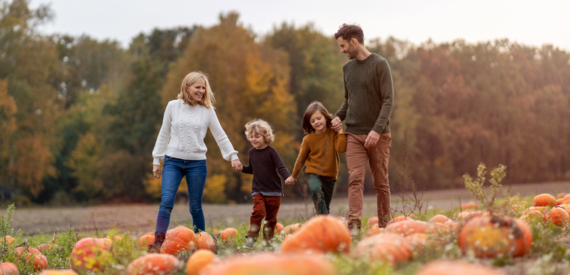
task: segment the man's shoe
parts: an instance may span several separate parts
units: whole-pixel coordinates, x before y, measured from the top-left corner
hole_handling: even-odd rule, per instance
[[[360,236],[361,228],[357,223],[350,223],[348,226],[349,231],[352,238],[355,238]]]
[[[244,245],[244,248],[251,249],[252,249],[257,240],[257,238],[254,238],[246,236],[246,241]]]
[[[161,247],[164,242],[165,238],[165,234],[163,233],[155,233],[155,238],[154,242],[148,245],[148,252],[151,253],[160,253]]]

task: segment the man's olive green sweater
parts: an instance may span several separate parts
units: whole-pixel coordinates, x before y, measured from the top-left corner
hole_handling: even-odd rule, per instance
[[[386,133],[390,132],[389,123],[389,118],[392,112],[394,104],[394,97],[392,77],[389,65],[386,59],[377,54],[372,53],[366,59],[359,61],[353,58],[343,66],[343,70],[345,91],[345,101],[335,115],[345,122],[347,127],[346,132],[354,134],[368,134],[372,130],[380,134]]]

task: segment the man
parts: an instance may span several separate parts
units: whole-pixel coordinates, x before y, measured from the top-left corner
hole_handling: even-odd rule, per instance
[[[364,46],[364,38],[362,29],[358,26],[343,24],[334,36],[337,41],[342,53],[346,54],[350,60],[343,67],[345,94],[345,101],[336,114],[332,122],[333,126],[337,131],[341,129],[343,120],[346,120],[347,149],[346,154],[349,173],[349,229],[353,235],[360,233],[363,204],[363,192],[366,164],[370,163],[377,199],[378,225],[382,228],[386,226],[390,218],[390,189],[388,179],[388,165],[391,146],[391,134],[389,126],[389,118],[392,112],[394,104],[393,86],[390,68],[386,59],[379,55],[371,52]]]

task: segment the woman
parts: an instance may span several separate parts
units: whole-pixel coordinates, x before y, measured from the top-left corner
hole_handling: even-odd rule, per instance
[[[238,158],[237,154],[220,124],[213,107],[214,97],[206,75],[200,72],[192,72],[183,79],[178,99],[169,102],[166,108],[161,129],[158,136],[153,152],[153,173],[156,178],[161,178],[160,161],[164,159],[164,165],[162,173],[161,202],[158,214],[155,235],[155,241],[149,245],[149,252],[159,252],[165,237],[170,220],[170,215],[173,208],[175,197],[183,176],[186,176],[190,209],[195,232],[205,231],[205,222],[202,207],[202,197],[207,174],[206,157],[207,150],[204,140],[206,133],[209,128],[221,150],[224,159],[230,161],[234,170],[239,170],[242,166]]]

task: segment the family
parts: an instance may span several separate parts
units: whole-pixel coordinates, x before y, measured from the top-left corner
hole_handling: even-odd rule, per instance
[[[225,160],[230,161],[234,170],[253,175],[252,190],[254,205],[245,247],[250,249],[257,240],[263,219],[265,220],[263,239],[268,242],[272,240],[283,193],[282,178],[288,186],[296,182],[304,166],[309,187],[317,214],[328,214],[339,169],[339,153],[346,153],[349,176],[348,196],[349,200],[348,227],[354,236],[360,233],[362,215],[364,180],[367,162],[371,168],[377,199],[378,225],[382,228],[388,224],[390,209],[390,191],[388,179],[388,164],[391,145],[391,135],[389,123],[394,104],[392,76],[387,60],[379,55],[371,52],[364,46],[364,37],[362,29],[356,25],[343,24],[334,36],[343,53],[350,59],[343,67],[345,101],[333,117],[322,104],[315,101],[308,106],[303,118],[302,127],[306,134],[304,138],[292,173],[289,172],[276,149],[270,145],[275,139],[271,126],[265,121],[257,119],[245,124],[245,135],[253,147],[248,152],[248,165],[242,165],[235,150],[220,124],[213,106],[214,96],[206,75],[200,72],[192,72],[183,79],[177,99],[169,102],[165,111],[162,125],[153,152],[153,173],[156,178],[162,177],[161,201],[158,213],[154,242],[149,245],[149,252],[159,252],[164,241],[175,199],[181,180],[185,175],[188,187],[189,205],[195,231],[205,231],[205,222],[202,206],[202,197],[207,175],[205,135],[209,128]],[[162,171],[159,163],[164,160]],[[345,120],[345,131],[341,122]]]

